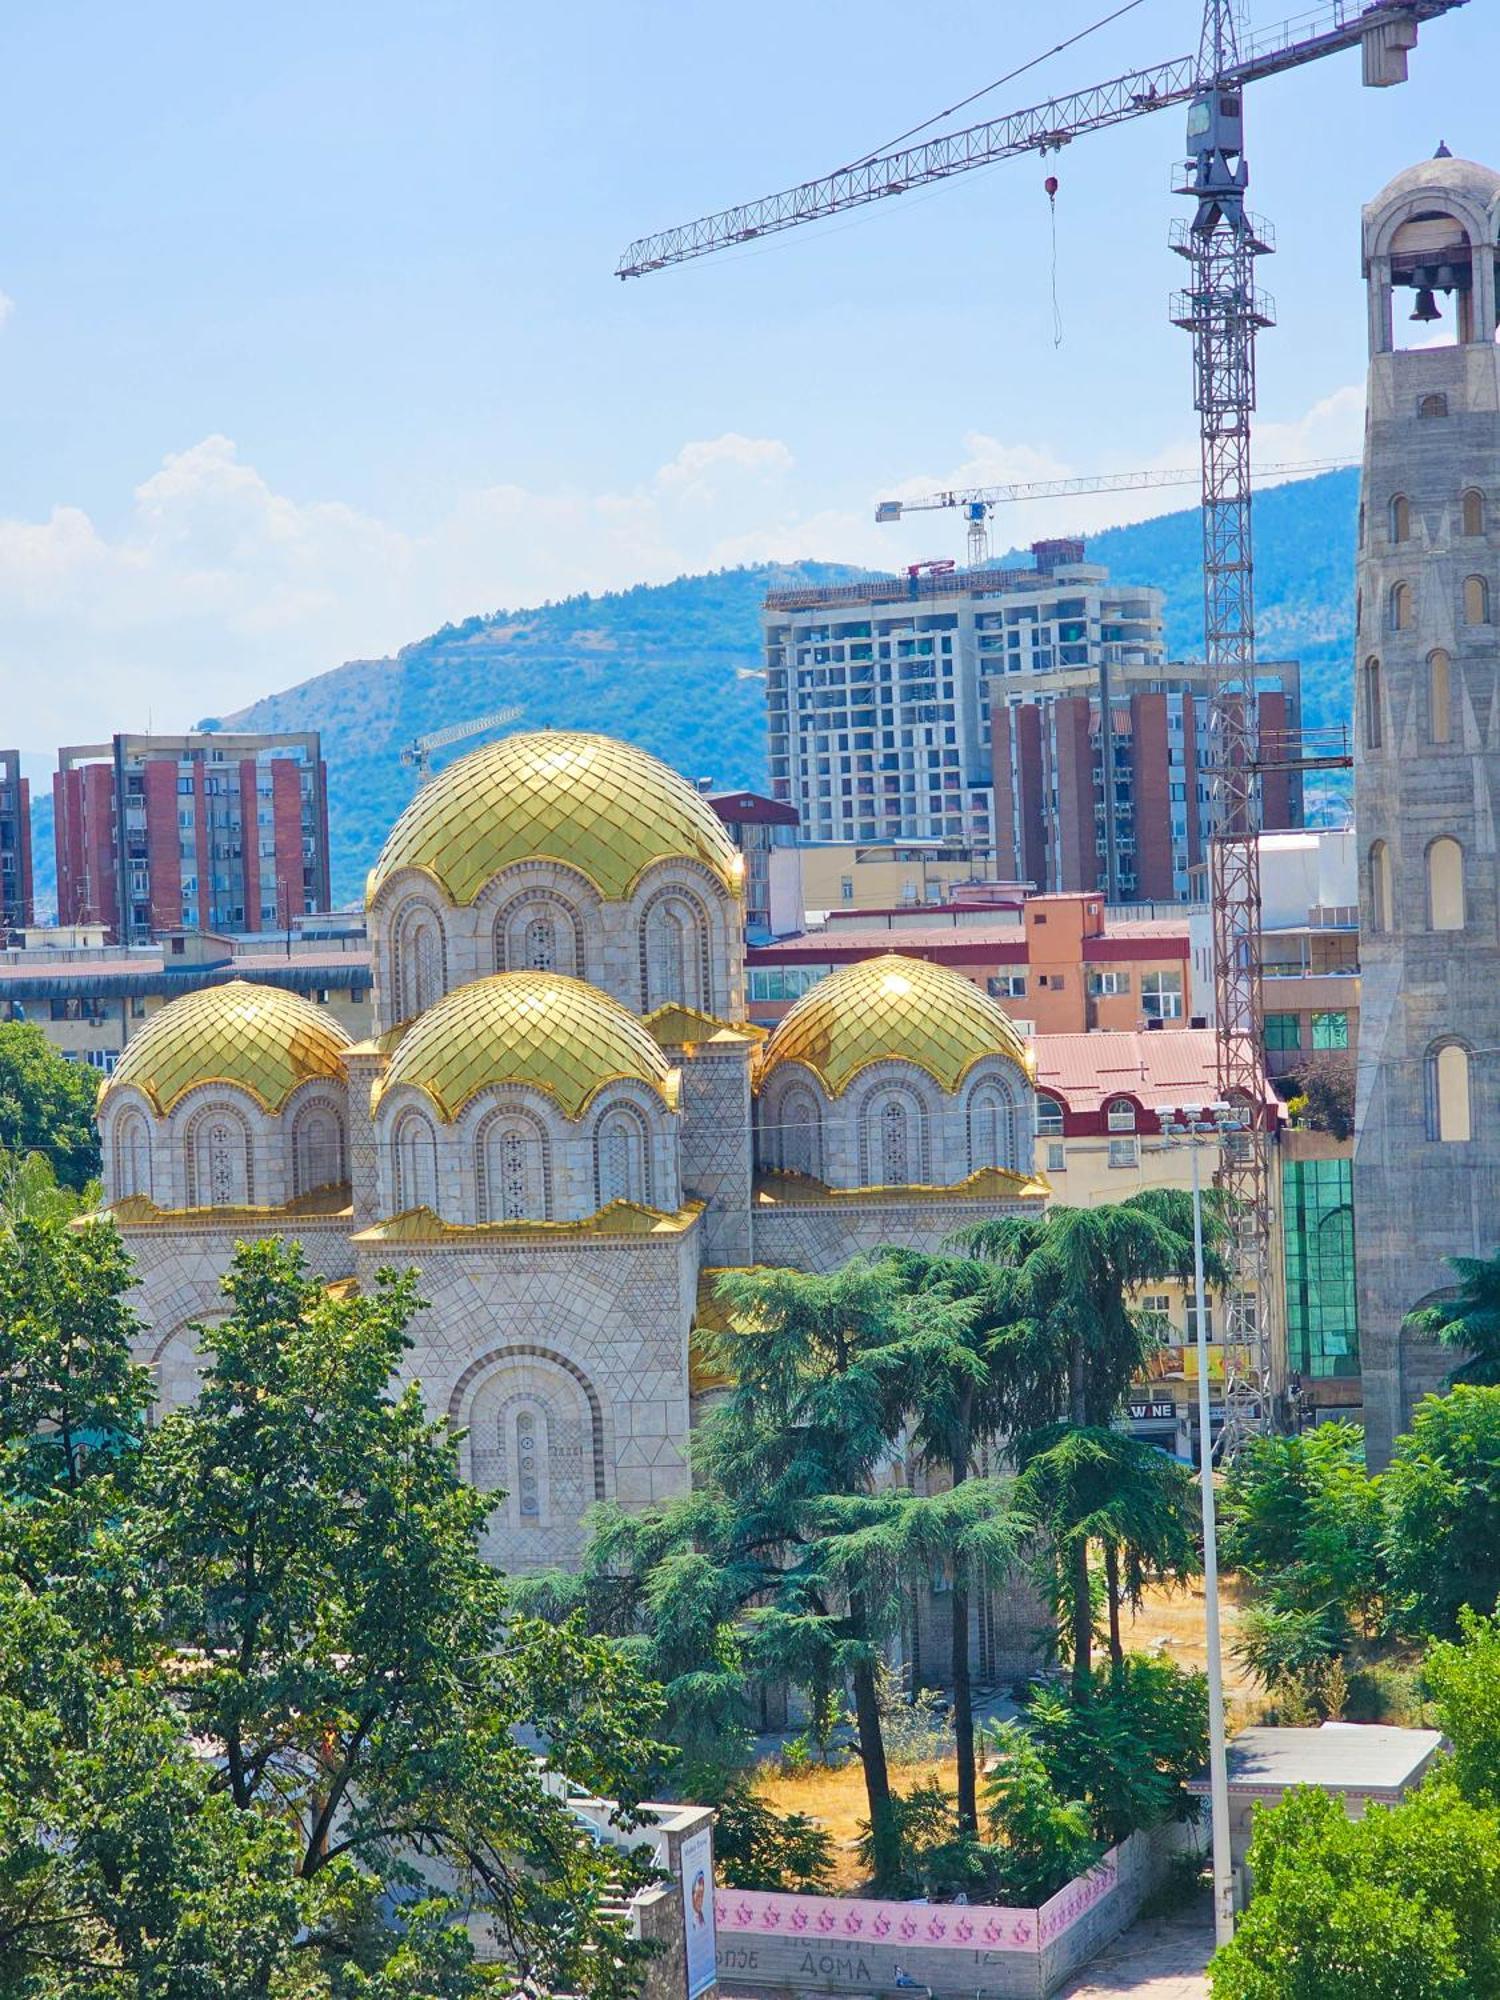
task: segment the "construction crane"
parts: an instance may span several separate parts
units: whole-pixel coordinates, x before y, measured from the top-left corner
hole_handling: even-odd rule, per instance
[[[917,499],[880,501],[874,516],[878,525],[900,521],[909,512],[962,509],[967,525],[969,566],[975,568],[989,559],[989,522],[996,506],[1037,500],[1088,496],[1142,489],[1160,489],[1198,484],[1202,469],[1196,466],[1001,484],[964,489],[948,489]],[[1258,485],[1307,477],[1354,466],[1358,461],[1350,456],[1265,465],[1255,468],[1254,478]]]
[[[431,760],[434,753],[466,739],[503,727],[518,719],[524,712],[520,706],[510,706],[493,713],[419,736],[400,751],[401,764],[414,771],[419,789],[432,778]]]
[[[636,277],[1024,154],[1045,155],[1083,135],[1175,105],[1187,106],[1187,160],[1177,191],[1193,199],[1193,216],[1174,224],[1168,241],[1188,261],[1188,287],[1173,297],[1169,316],[1192,335],[1194,401],[1200,424],[1205,660],[1213,677],[1210,730],[1214,809],[1210,859],[1219,1098],[1248,1116],[1222,1146],[1220,1172],[1232,1233],[1221,1454],[1230,1454],[1246,1434],[1271,1427],[1279,1319],[1271,1278],[1270,1135],[1262,1130],[1263,1063],[1259,1043],[1259,822],[1261,757],[1257,726],[1251,521],[1250,429],[1255,400],[1255,335],[1273,322],[1273,305],[1255,286],[1256,259],[1274,248],[1271,230],[1245,207],[1249,173],[1242,134],[1245,85],[1359,47],[1367,87],[1403,83],[1421,25],[1453,11],[1467,0],[1390,0],[1370,6],[1335,0],[1240,47],[1230,0],[1204,0],[1198,52],[1132,71],[1090,89],[907,147],[865,157],[824,177],[635,241],[616,266],[620,278]]]

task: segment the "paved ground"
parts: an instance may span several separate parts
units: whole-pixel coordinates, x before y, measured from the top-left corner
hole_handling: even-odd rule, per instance
[[[1130,1994],[1137,2000],[1207,2000],[1209,1989],[1205,1969],[1213,1947],[1211,1918],[1143,1919],[1128,1929],[1065,1988],[1057,2000],[1107,2000],[1107,1996]]]

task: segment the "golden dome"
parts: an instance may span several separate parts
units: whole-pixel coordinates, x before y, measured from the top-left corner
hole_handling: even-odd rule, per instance
[[[743,861],[711,807],[679,775],[639,749],[598,734],[547,731],[508,736],[460,758],[419,791],[395,824],[367,880],[367,903],[399,868],[419,868],[433,876],[456,905],[468,906],[501,868],[528,860],[554,860],[580,871],[608,902],[624,899],[646,866],[663,859],[689,858],[709,868],[733,895],[739,895]]]
[[[246,1090],[269,1112],[277,1113],[297,1086],[312,1077],[342,1077],[341,1055],[353,1044],[333,1017],[300,996],[277,987],[236,980],[191,992],[159,1009],[129,1041],[113,1073],[100,1091],[101,1106],[111,1091],[130,1085],[142,1091],[163,1116],[189,1091],[203,1083],[220,1081]]]
[[[599,989],[573,978],[540,972],[495,974],[459,987],[418,1018],[399,1043],[375,1097],[403,1083],[426,1092],[444,1121],[452,1122],[480,1089],[499,1084],[529,1084],[550,1093],[570,1120],[578,1118],[601,1087],[620,1078],[632,1079],[650,1087],[670,1106],[675,1103],[675,1079],[655,1041],[636,1017]]]
[[[985,1057],[1004,1056],[1029,1069],[1025,1043],[1004,1011],[969,980],[939,965],[896,954],[886,954],[846,965],[811,987],[774,1029],[762,1062],[762,1082],[781,1062],[798,1061],[814,1071],[830,1097],[838,1097],[864,1068],[884,1060],[906,1061],[924,1069],[945,1092],[954,1093],[972,1065]]]

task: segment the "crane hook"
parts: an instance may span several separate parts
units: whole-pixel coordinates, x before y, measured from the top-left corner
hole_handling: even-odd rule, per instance
[[[1060,185],[1056,175],[1048,175],[1044,181],[1044,188],[1049,201],[1051,236],[1051,286],[1054,348],[1062,345],[1063,332],[1057,292],[1056,196]]]

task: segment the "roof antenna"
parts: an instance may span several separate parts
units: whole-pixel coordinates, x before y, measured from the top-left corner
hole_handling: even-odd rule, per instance
[[[1436,159],[1445,159],[1452,158],[1453,156],[1445,141],[1440,141],[1439,145],[1433,157]]]

